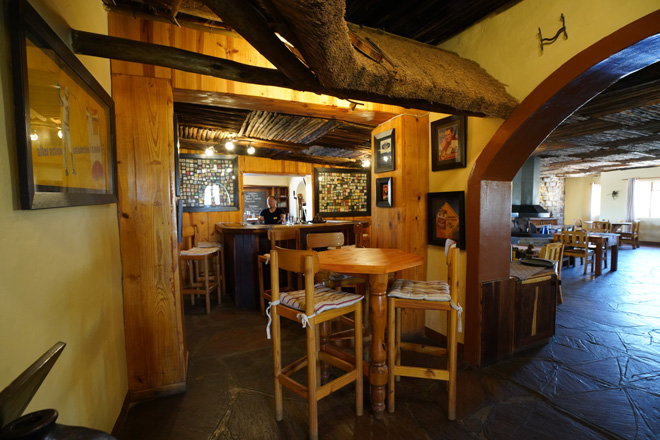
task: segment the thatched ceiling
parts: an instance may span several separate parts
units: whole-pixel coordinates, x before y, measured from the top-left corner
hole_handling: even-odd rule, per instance
[[[423,93],[428,93],[462,113],[490,114],[504,117],[516,106],[495,80],[482,83],[494,89],[484,94],[479,86],[458,95],[450,82],[435,83],[424,75],[415,74],[415,64],[423,74],[430,71],[442,74],[463,63],[472,75],[488,75],[470,62],[429,47],[455,35],[485,17],[515,4],[520,0],[432,0],[409,2],[373,0],[346,0],[345,15],[337,14],[341,0],[231,0],[220,2],[208,0],[102,0],[114,11],[127,10],[159,20],[175,20],[182,25],[208,29],[227,29],[241,33],[240,12],[221,17],[204,4],[235,3],[235,12],[247,6],[246,15],[258,10],[270,30],[277,30],[295,45],[305,63],[325,86],[354,91],[357,99],[365,99],[365,89],[376,82],[381,93],[389,93],[403,107],[414,107],[411,103],[424,101]],[[649,68],[622,81],[586,105],[561,125],[535,152],[541,157],[541,174],[567,176],[598,173],[598,171],[660,165],[660,122],[658,68]],[[340,115],[317,118],[300,116],[303,112],[285,111],[265,112],[257,106],[238,106],[185,99],[175,105],[180,124],[179,135],[187,148],[203,149],[210,145],[221,145],[232,136],[239,135],[238,153],[244,155],[249,145],[256,147],[256,156],[359,167],[359,159],[369,157],[370,132],[381,120],[346,122]],[[349,27],[365,41],[374,42],[387,58],[377,63],[358,50],[333,52],[338,47],[346,48],[347,40],[343,34]],[[307,81],[304,70],[286,63],[285,69]],[[414,41],[402,40],[404,48],[398,51],[395,46],[400,36]],[[358,69],[359,75],[343,75],[351,69]],[[331,41],[333,50],[325,50]],[[441,57],[435,60],[429,53]]]

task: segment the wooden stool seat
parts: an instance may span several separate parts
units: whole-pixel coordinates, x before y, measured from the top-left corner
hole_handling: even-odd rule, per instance
[[[212,291],[217,289],[218,304],[221,304],[221,298],[224,279],[221,261],[223,256],[222,251],[222,245],[218,246],[206,247],[191,247],[179,251],[179,263],[185,263],[187,270],[186,278],[180,273],[181,293],[191,295],[191,303],[195,305],[195,295],[205,295],[206,314],[210,313],[210,296]],[[186,242],[189,247],[196,242],[196,228],[189,226],[182,228],[182,237]]]

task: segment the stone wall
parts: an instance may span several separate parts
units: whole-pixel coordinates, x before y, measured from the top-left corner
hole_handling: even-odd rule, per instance
[[[558,225],[564,225],[565,184],[564,178],[560,178],[555,176],[547,176],[545,177],[541,177],[540,186],[540,205],[542,206],[551,213],[551,217],[558,219]]]

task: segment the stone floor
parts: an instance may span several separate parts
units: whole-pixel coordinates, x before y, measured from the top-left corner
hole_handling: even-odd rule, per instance
[[[462,363],[458,376],[458,418],[454,422],[447,421],[445,386],[439,382],[404,378],[397,387],[397,409],[379,422],[371,417],[368,393],[365,391],[365,415],[355,416],[352,386],[319,402],[319,432],[322,439],[643,439],[660,438],[660,248],[643,247],[633,250],[627,246],[619,252],[619,271],[605,270],[600,278],[582,274],[582,266],[563,270],[564,304],[558,306],[556,335],[546,344],[489,367],[476,369]],[[201,314],[197,309],[188,310],[185,317],[190,363],[188,390],[186,394],[133,405],[122,428],[116,435],[119,440],[276,439],[305,439],[307,434],[306,402],[285,390],[284,422],[274,421],[271,344],[265,337],[265,320],[258,311],[233,309],[226,300],[222,307],[215,307],[210,315]],[[282,350],[300,353],[304,345],[286,344]],[[292,336],[300,328],[289,326],[284,331]]]

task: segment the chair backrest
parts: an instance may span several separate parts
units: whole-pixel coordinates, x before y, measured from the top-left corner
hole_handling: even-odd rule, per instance
[[[361,248],[359,247],[364,247],[363,239],[364,229],[362,223],[357,223],[353,225],[353,230],[355,238],[355,246]]]
[[[270,243],[270,248],[273,249],[277,246],[283,241],[296,240],[296,248],[299,248],[298,242],[298,238],[297,229],[285,227],[277,228],[279,227],[274,227],[268,231],[268,236]]]
[[[566,246],[577,248],[588,248],[588,236],[587,232],[583,231],[563,231],[561,235],[561,242]]]
[[[306,307],[305,314],[311,317],[314,313],[314,294],[315,274],[319,272],[320,266],[320,260],[317,252],[308,250],[299,250],[285,249],[278,246],[270,252],[271,278],[271,293],[273,301],[278,300],[280,291],[279,284],[279,270],[281,269],[286,271],[299,273],[304,275],[305,296],[306,300],[305,303]]]
[[[640,223],[640,221],[634,221],[632,225],[632,231],[633,237],[637,235],[638,235]]]
[[[327,233],[312,233],[306,235],[306,248],[309,250],[320,248],[325,248],[332,247],[339,248],[343,246],[345,242],[345,238],[343,232],[329,232]]]
[[[561,262],[563,258],[563,252],[564,244],[560,242],[556,242],[552,243],[545,244],[541,249],[540,254],[540,258],[548,259],[549,260],[553,260]]]
[[[592,230],[599,232],[609,232],[611,226],[609,221],[594,221],[592,224]]]

